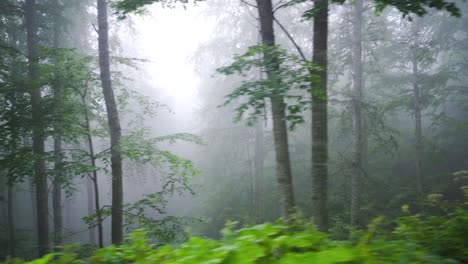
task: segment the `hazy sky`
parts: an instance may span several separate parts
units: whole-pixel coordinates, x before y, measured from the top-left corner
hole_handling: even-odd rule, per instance
[[[152,61],[146,65],[146,71],[150,74],[154,88],[171,98],[170,102],[166,102],[175,112],[178,119],[191,120],[195,109],[198,107],[197,90],[199,83],[199,77],[195,72],[195,66],[191,59],[197,48],[205,41],[209,38],[213,27],[213,22],[206,18],[203,12],[205,8],[203,3],[196,6],[191,5],[186,8],[165,9],[156,4],[148,8],[148,14],[146,15],[135,17],[136,45],[135,49],[138,49],[139,53],[147,59]]]

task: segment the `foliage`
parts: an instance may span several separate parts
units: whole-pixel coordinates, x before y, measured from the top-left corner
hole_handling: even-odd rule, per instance
[[[386,7],[390,5],[395,7],[405,16],[413,13],[419,16],[422,16],[428,13],[427,8],[435,8],[439,10],[445,10],[449,12],[452,16],[459,17],[461,16],[460,10],[455,3],[443,0],[397,0],[374,0],[376,7],[377,11],[381,12]]]
[[[316,231],[313,225],[298,218],[290,219],[287,225],[283,220],[273,224],[267,223],[234,231],[235,223],[230,223],[223,231],[223,237],[220,241],[196,237],[192,237],[185,243],[179,246],[168,245],[161,247],[149,243],[147,231],[137,230],[131,234],[127,242],[122,245],[113,245],[96,251],[94,255],[85,260],[76,259],[76,253],[71,252],[69,247],[66,252],[50,254],[30,263],[189,263],[332,263],[458,263],[455,261],[466,261],[467,254],[466,249],[468,238],[466,231],[468,212],[461,209],[456,211],[447,218],[443,217],[432,217],[426,221],[421,221],[416,217],[405,217],[398,220],[398,225],[393,233],[382,235],[375,234],[382,219],[376,219],[369,227],[368,231],[359,236],[356,243],[333,241],[324,234]],[[5,261],[5,263],[25,263],[18,259]]]
[[[136,229],[141,228],[148,230],[148,236],[160,244],[179,242],[185,241],[187,236],[184,229],[188,222],[194,221],[194,219],[188,218],[169,216],[167,214],[167,207],[170,197],[187,193],[194,194],[190,184],[190,180],[200,173],[191,161],[178,156],[169,151],[160,149],[157,143],[163,143],[168,142],[172,144],[178,141],[190,142],[197,144],[204,144],[202,139],[192,134],[182,133],[152,138],[145,138],[145,130],[136,131],[130,135],[123,137],[119,147],[124,158],[133,162],[141,166],[150,166],[162,170],[167,169],[164,173],[164,183],[160,191],[145,195],[144,198],[134,202],[125,204],[123,208],[124,217],[124,226],[128,233]],[[105,206],[100,210],[99,215],[94,214],[83,218],[90,228],[97,225],[100,217],[102,217],[101,221],[111,215],[111,206]],[[106,163],[110,162],[106,159]]]
[[[410,14],[415,14],[419,16],[423,16],[429,13],[428,8],[434,8],[438,10],[444,10],[448,12],[451,16],[457,17],[461,17],[461,11],[459,7],[454,2],[443,0],[374,0],[375,8],[377,13],[382,13],[385,8],[389,6],[392,6],[396,8],[402,13],[403,17],[407,17],[411,20]],[[317,10],[321,6],[313,6],[315,7],[304,12],[303,17],[307,19],[311,19],[315,14]],[[291,0],[280,6],[283,7],[290,6],[292,5],[309,1],[310,0]],[[342,4],[346,2],[346,0],[331,0],[331,2]]]
[[[319,76],[311,73],[321,70],[316,65],[310,62],[301,60],[296,55],[290,55],[287,51],[277,46],[254,45],[249,47],[247,52],[234,58],[234,62],[230,65],[225,67],[219,68],[217,72],[227,75],[239,74],[247,80],[243,81],[241,85],[230,94],[226,96],[225,105],[247,96],[247,101],[242,101],[236,109],[237,115],[237,120],[240,120],[245,113],[248,113],[248,121],[251,125],[259,115],[265,115],[266,99],[277,97],[285,98],[287,105],[287,120],[290,121],[290,127],[292,130],[295,126],[304,122],[303,112],[309,108],[311,100],[308,96],[313,86],[319,84]],[[252,71],[256,69],[264,73],[268,72],[268,78],[263,79],[259,77]],[[280,66],[277,70],[272,65],[280,64]],[[268,58],[261,56],[264,54],[269,54]]]
[[[88,133],[81,126],[82,114],[81,104],[76,103],[76,91],[82,89],[88,82],[92,82],[91,66],[92,58],[80,54],[75,49],[43,48],[41,51],[40,63],[38,69],[40,74],[39,83],[41,87],[45,86],[40,110],[44,118],[41,125],[44,129],[45,136],[60,136],[62,140],[71,144],[80,143],[80,139]],[[11,69],[12,73],[4,78],[5,82],[0,85],[0,94],[5,95],[0,97],[0,136],[1,140],[0,147],[3,151],[0,160],[1,167],[8,170],[8,181],[13,182],[19,182],[24,181],[25,177],[31,175],[34,160],[38,158],[31,153],[31,147],[27,139],[31,134],[31,111],[28,93],[32,86],[28,81],[22,80],[22,76],[15,76],[18,65],[13,64]],[[61,181],[65,184],[66,190],[69,191],[70,176],[78,174],[86,170],[85,165],[73,158],[82,156],[80,150],[70,149],[65,154],[71,159],[64,159],[60,166]],[[47,151],[44,158],[48,161],[53,161],[53,151]],[[62,95],[58,100],[55,95],[59,89]],[[53,175],[53,170],[47,170],[48,175]],[[60,122],[60,129],[53,128]]]
[[[179,4],[183,5],[185,8],[185,4],[189,2],[188,0],[114,0],[111,2],[111,6],[116,9],[116,13],[118,14],[120,18],[125,18],[127,14],[134,12],[135,13],[140,14],[144,12],[145,6],[150,5],[154,3],[158,3],[165,7],[171,8],[175,7]],[[205,0],[193,0],[194,4],[195,3]]]
[[[431,252],[441,256],[453,258],[459,260],[468,261],[468,243],[467,239],[468,235],[468,215],[466,210],[460,208],[449,214],[448,218],[436,216],[423,217],[422,215],[418,215],[402,217],[398,221],[398,226],[394,233],[395,237],[410,243],[418,243]]]

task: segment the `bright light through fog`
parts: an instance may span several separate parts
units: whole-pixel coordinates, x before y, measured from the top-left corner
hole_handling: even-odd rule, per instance
[[[181,7],[173,9],[165,9],[158,5],[154,5],[147,10],[149,14],[135,19],[135,27],[138,32],[140,54],[151,61],[146,66],[148,72],[151,76],[155,88],[160,89],[164,94],[168,95],[172,98],[173,102],[172,106],[176,112],[181,112],[192,111],[196,104],[196,92],[199,82],[199,78],[195,72],[195,64],[190,60],[199,45],[209,38],[212,27],[202,14],[205,5],[201,4],[197,6],[189,6],[185,9]]]

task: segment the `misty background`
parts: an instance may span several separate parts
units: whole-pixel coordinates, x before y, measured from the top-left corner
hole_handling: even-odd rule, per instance
[[[247,80],[266,78],[266,73],[254,68],[242,74],[226,75],[216,70],[230,64],[250,46],[262,44],[256,7],[236,0],[211,0],[165,8],[158,4],[147,6],[142,14],[131,14],[120,20],[113,9],[109,11],[109,39],[112,75],[118,104],[123,137],[137,135],[135,140],[165,137],[155,141],[155,152],[163,154],[148,163],[130,158],[123,161],[123,204],[136,203],[146,195],[162,191],[166,183],[174,179],[179,189],[156,198],[165,210],[145,209],[145,217],[160,220],[173,217],[160,231],[166,240],[156,236],[153,240],[176,244],[190,235],[219,238],[226,222],[235,221],[241,226],[272,222],[281,217],[277,180],[275,176],[275,150],[271,106],[267,101],[255,122],[249,124],[248,116],[255,111],[250,108],[239,118],[235,108],[248,100],[244,97],[236,98],[224,106],[227,96]],[[463,13],[460,19],[444,11],[430,9],[424,17],[411,16],[412,22],[394,7],[388,7],[377,15],[372,1],[363,1],[362,26],[362,109],[366,129],[363,133],[365,148],[358,224],[353,227],[363,228],[380,214],[392,219],[403,215],[402,206],[407,204],[416,213],[428,209],[422,200],[434,193],[452,202],[463,200],[463,182],[454,181],[453,173],[468,168],[467,70],[468,22],[466,15],[468,4],[464,1],[455,1]],[[332,238],[347,239],[350,229],[353,164],[353,17],[354,3],[330,4],[328,46],[328,135],[329,233]],[[12,201],[16,255],[28,258],[36,254],[34,182],[26,176],[12,183],[12,197],[7,199],[7,178],[3,176],[1,192],[1,257],[9,253],[7,200]],[[83,218],[95,214],[93,188],[87,172],[67,172],[63,190],[63,244],[97,244],[96,226],[89,227]],[[312,217],[311,145],[312,146],[310,107],[300,114],[303,122],[287,133],[296,206],[307,220]],[[78,7],[70,5],[66,16],[67,24],[63,39],[64,47],[93,58],[89,64],[93,77],[98,76],[98,52],[95,4],[84,0]],[[312,4],[305,2],[278,10],[275,15],[282,25],[275,24],[276,42],[284,50],[299,57],[297,45],[306,58],[312,59],[313,24],[301,16]],[[108,151],[110,142],[107,132],[93,133],[96,153],[104,153],[101,159],[97,159],[100,206],[111,206],[111,175]],[[421,150],[416,147],[412,52],[415,46],[419,48],[417,58],[420,80],[420,110],[422,125]],[[90,100],[93,116],[90,129],[106,131],[104,105],[98,85],[90,81]],[[64,149],[86,149],[87,139],[80,133],[74,140],[64,143]],[[106,215],[103,225],[104,245],[111,245],[110,216]],[[139,227],[142,223],[130,222],[124,228],[126,234]],[[46,151],[53,152],[54,145],[52,137],[45,140]],[[39,40],[46,44],[50,39],[45,26]],[[418,183],[415,160],[420,160],[421,183]],[[16,48],[24,49],[25,37],[20,34]],[[8,18],[6,8],[1,30],[7,31]],[[294,91],[299,95],[310,99],[305,91]],[[20,18],[12,18],[12,22],[20,24]],[[276,7],[284,1],[273,1]],[[143,149],[148,144],[140,140]],[[5,165],[5,175],[11,168]],[[165,229],[174,230],[169,236]],[[53,217],[49,211],[50,227]],[[72,161],[73,154],[65,157]],[[8,42],[9,35],[1,40]],[[20,61],[27,61],[23,54]]]

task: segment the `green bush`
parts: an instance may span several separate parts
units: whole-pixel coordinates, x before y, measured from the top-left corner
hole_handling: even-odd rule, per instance
[[[317,263],[321,264],[344,263],[459,263],[467,260],[467,224],[468,214],[466,210],[458,209],[448,217],[435,217],[423,218],[419,216],[411,216],[400,218],[396,229],[392,232],[385,235],[375,235],[378,226],[382,219],[378,219],[371,224],[367,232],[360,234],[356,242],[340,242],[329,239],[327,235],[316,231],[311,224],[295,219],[290,220],[287,224],[280,222],[273,224],[267,223],[234,231],[233,225],[228,225],[223,231],[223,237],[220,241],[197,237],[191,237],[187,242],[177,246],[169,245],[158,247],[150,243],[144,230],[138,230],[131,234],[127,242],[122,245],[114,245],[96,250],[91,257],[84,259],[79,259],[71,247],[65,248],[63,252],[50,254],[42,258],[28,263],[40,264],[45,263],[63,264],[80,263],[110,263],[114,264],[135,263],[156,263],[160,264],[181,263],[193,264],[200,263],[221,264],[237,263],[276,263],[280,264],[297,263]],[[4,262],[10,264],[26,263],[18,259],[10,260]]]

